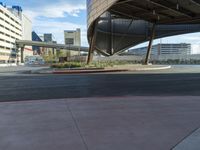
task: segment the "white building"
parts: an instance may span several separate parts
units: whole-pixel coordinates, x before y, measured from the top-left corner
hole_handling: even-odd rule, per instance
[[[17,40],[31,40],[32,38],[31,34],[32,30],[32,24],[30,20],[22,13],[22,9],[21,8],[17,6],[13,6],[12,8],[8,8],[4,6],[0,3],[0,64],[15,63],[20,60],[20,53],[18,57],[17,56],[17,52],[15,42]],[[25,57],[28,55],[33,55],[32,48],[30,47],[25,47],[24,56]]]
[[[192,54],[200,54],[200,44],[192,44]]]
[[[79,46],[80,48],[81,44],[81,31],[79,28],[75,30],[65,30],[64,33],[64,40],[66,45],[69,45],[69,47],[72,46]],[[71,55],[79,55],[79,52],[71,51],[70,50]]]
[[[32,38],[32,23],[30,19],[24,14],[22,14],[22,39],[25,40],[30,40],[31,42]],[[27,56],[32,56],[33,54],[32,46],[25,46],[24,53],[24,58]]]
[[[178,44],[157,44],[152,46],[151,56],[152,55],[157,56],[174,55],[191,55],[192,53],[192,45],[187,43],[180,43]],[[142,48],[133,49],[128,51],[129,55],[130,54],[141,56],[146,55],[147,49],[147,47],[140,47]]]

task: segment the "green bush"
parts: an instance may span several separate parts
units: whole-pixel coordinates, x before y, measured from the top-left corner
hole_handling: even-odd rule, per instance
[[[52,64],[51,67],[54,68],[78,68],[86,66],[85,65],[85,64],[77,62],[65,62],[67,63],[62,63]]]
[[[73,62],[58,63],[54,64],[51,65],[52,68],[70,68],[68,69],[75,68],[99,68],[112,67],[116,65],[120,65],[133,64],[141,64],[141,61],[129,61],[123,60],[125,61],[118,60],[114,61],[110,60],[112,61],[95,61],[88,65],[86,63],[73,61]]]

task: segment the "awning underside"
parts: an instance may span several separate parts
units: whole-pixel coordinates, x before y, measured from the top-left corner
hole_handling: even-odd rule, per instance
[[[150,22],[155,22],[158,24],[171,24],[200,23],[200,0],[119,0],[116,4],[111,7],[109,11],[117,16],[123,16],[127,18],[132,18],[140,20],[144,20]]]

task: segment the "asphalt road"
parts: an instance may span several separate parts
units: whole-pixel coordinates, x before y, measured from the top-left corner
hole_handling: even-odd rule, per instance
[[[164,71],[150,72],[124,73],[106,74],[64,75],[10,75],[0,75],[0,101],[14,101],[29,100],[50,99],[67,98],[100,97],[130,96],[193,96],[200,96],[200,67],[194,67],[188,66],[188,68],[173,68],[172,70]],[[184,70],[189,70],[189,72],[184,72]]]

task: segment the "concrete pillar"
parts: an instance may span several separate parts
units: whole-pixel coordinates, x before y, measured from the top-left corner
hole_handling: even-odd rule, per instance
[[[54,56],[55,54],[55,48],[52,48],[52,52]]]
[[[154,23],[152,27],[151,35],[150,38],[148,47],[146,56],[145,60],[144,65],[148,65],[149,63],[150,58],[151,54],[152,46],[155,35],[155,33],[156,23]]]
[[[109,54],[112,55],[114,54],[113,47],[113,28],[112,15],[109,11],[108,13],[109,17],[108,18],[108,27],[110,30],[110,36],[109,34],[110,38],[107,40],[109,40],[108,44],[110,44],[108,46]]]
[[[19,48],[20,47],[16,46],[16,65],[19,65]]]
[[[25,46],[21,47],[21,63],[24,63],[24,47]]]

